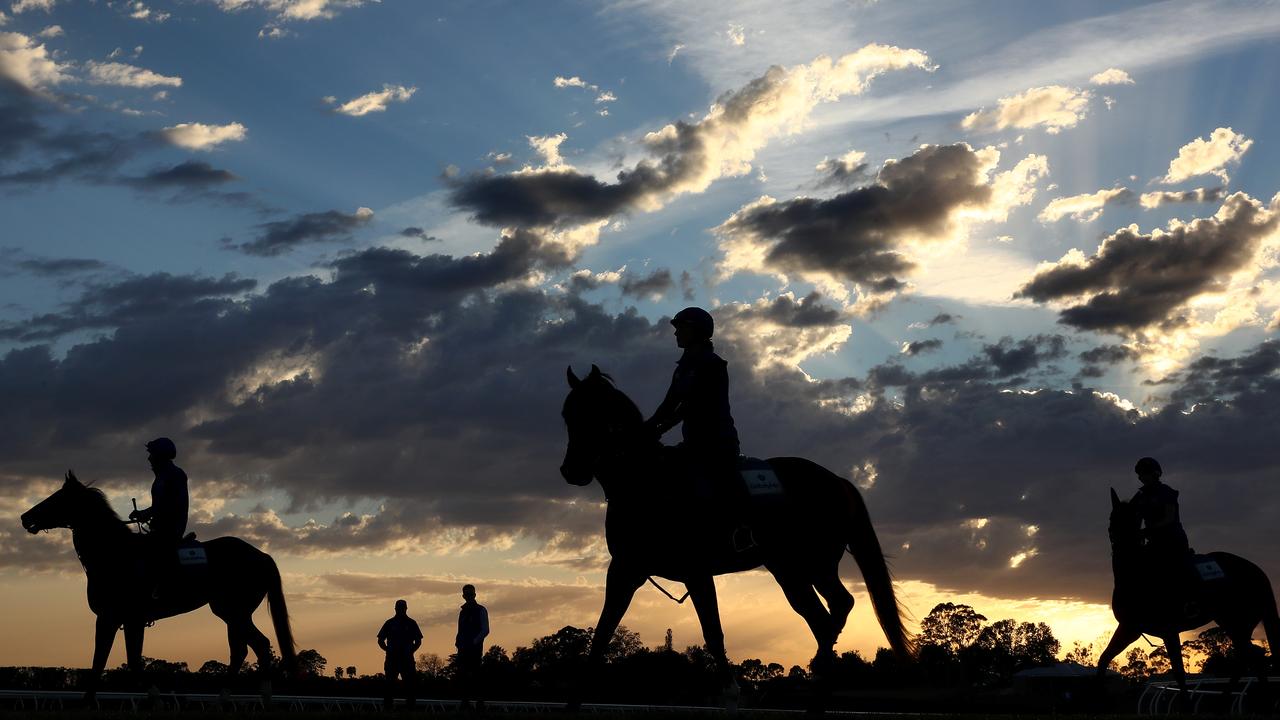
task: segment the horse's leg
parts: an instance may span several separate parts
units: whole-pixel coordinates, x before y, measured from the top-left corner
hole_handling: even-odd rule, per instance
[[[817,644],[816,658],[819,668],[829,661],[834,652],[835,635],[832,616],[822,604],[813,586],[809,581],[794,574],[779,572],[774,575],[792,608],[806,621]]]
[[[272,670],[272,652],[270,640],[253,624],[252,617],[248,616],[244,621],[243,630],[249,645],[253,650],[258,662],[260,679],[260,690],[264,699],[269,701],[272,694],[271,674]]]
[[[730,711],[737,711],[739,689],[731,671],[732,667],[728,659],[724,644],[724,636],[718,608],[718,600],[713,576],[707,575],[695,578],[686,579],[685,583],[703,631],[704,640],[706,648],[716,661],[717,671],[725,687],[725,704]]]
[[[91,670],[85,684],[84,699],[88,702],[95,701],[97,688],[109,657],[120,623],[114,619],[99,615],[96,619],[95,630],[95,646]]]
[[[592,640],[589,659],[594,664],[602,661],[614,634],[639,587],[644,583],[647,577],[616,561],[611,561],[607,572],[604,604]]]
[[[1189,699],[1186,694],[1187,687],[1185,669],[1182,655],[1180,634],[1172,630],[1169,634],[1162,636],[1170,663],[1171,671],[1180,691],[1178,698],[1183,701],[1182,708],[1190,708]]]
[[[1141,633],[1134,628],[1121,623],[1114,632],[1110,641],[1100,654],[1097,667],[1097,677],[1100,679],[1104,677],[1107,669],[1113,660],[1126,648],[1141,637]]]
[[[583,681],[573,688],[571,697],[566,708],[571,711],[579,711],[581,704],[581,688],[592,682],[592,676],[599,668],[614,634],[640,585],[642,585],[647,577],[614,559],[609,566],[606,577],[605,600],[592,640],[588,660],[588,667]]]
[[[141,621],[133,620],[125,623],[123,627],[126,651],[126,661],[134,682],[141,686],[145,681],[145,667],[143,657],[143,642],[145,626]],[[148,691],[156,689],[152,688]]]
[[[833,643],[837,640],[845,625],[848,617],[855,604],[854,598],[844,585],[838,574],[838,561],[828,573],[822,573],[814,583],[815,588],[825,601],[830,615],[831,630]]]

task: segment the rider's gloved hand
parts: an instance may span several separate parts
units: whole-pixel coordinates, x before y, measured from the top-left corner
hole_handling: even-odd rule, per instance
[[[142,514],[141,510],[136,510],[131,511],[128,517],[130,521],[135,521],[139,520]]]

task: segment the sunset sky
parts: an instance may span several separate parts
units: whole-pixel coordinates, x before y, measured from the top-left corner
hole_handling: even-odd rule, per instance
[[[93,623],[68,532],[27,535],[16,517],[58,487],[67,467],[104,490],[122,516],[151,484],[143,442],[172,436],[192,488],[191,528],[203,538],[237,534],[273,554],[281,568],[299,645],[367,673],[381,665],[374,635],[402,596],[426,633],[425,652],[450,653],[461,584],[476,583],[497,643],[510,650],[566,625],[593,625],[603,598],[603,491],[562,480],[564,368],[602,367],[648,414],[658,405],[678,355],[667,319],[686,304],[711,309],[745,453],[810,457],[858,484],[915,618],[943,599],[970,603],[989,617],[1049,622],[1066,647],[1111,633],[1107,488],[1132,495],[1138,456],[1159,458],[1196,549],[1235,551],[1278,573],[1280,377],[1280,5],[1267,2],[667,2],[425,2],[394,0],[2,0],[0,14],[0,517],[0,665],[88,665]],[[718,579],[730,657],[806,663],[813,640],[766,573]],[[148,630],[146,655],[197,664],[227,656],[223,624],[204,610]],[[653,646],[673,627],[677,648],[702,641],[692,611],[645,587],[624,622]],[[851,559],[843,575],[859,603],[837,649],[870,652],[884,642]],[[679,532],[655,516],[655,532]]]

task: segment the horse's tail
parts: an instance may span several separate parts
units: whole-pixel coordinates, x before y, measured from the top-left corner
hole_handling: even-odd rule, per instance
[[[274,559],[264,553],[267,570],[267,597],[271,619],[277,638],[283,666],[287,671],[292,671],[296,665],[296,645],[292,633],[288,611],[283,591],[281,576]]]
[[[849,531],[847,546],[860,569],[879,623],[887,638],[893,651],[901,658],[914,658],[916,654],[916,639],[906,628],[907,610],[896,597],[891,574],[884,557],[865,504],[856,488],[847,481],[842,481],[841,485],[847,497]]]

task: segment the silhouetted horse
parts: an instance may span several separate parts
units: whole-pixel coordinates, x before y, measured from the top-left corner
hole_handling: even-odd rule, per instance
[[[571,484],[584,486],[598,479],[608,501],[605,529],[611,559],[607,574],[604,606],[596,628],[589,657],[597,665],[638,588],[652,575],[684,583],[692,600],[709,650],[724,671],[728,668],[713,576],[749,570],[763,565],[775,578],[793,609],[805,619],[816,640],[819,666],[828,662],[855,601],[839,578],[839,563],[848,549],[862,572],[877,616],[893,650],[905,658],[914,655],[914,640],[904,627],[903,611],[896,598],[891,577],[863,500],[853,484],[806,459],[783,457],[768,460],[784,489],[786,501],[752,528],[762,542],[750,550],[735,553],[730,537],[731,522],[704,517],[706,503],[696,503],[684,472],[664,466],[662,445],[642,429],[642,416],[636,405],[593,365],[591,373],[581,380],[568,369],[569,394],[561,411],[570,436],[561,474]]]
[[[142,581],[139,562],[145,538],[131,531],[112,509],[103,491],[80,483],[72,472],[68,472],[63,487],[22,515],[22,526],[31,533],[54,528],[71,528],[74,547],[88,577],[88,604],[97,617],[93,669],[86,686],[86,699],[92,699],[118,630],[124,628],[128,666],[136,672],[141,670],[144,626],[158,619],[186,613],[208,604],[212,612],[227,623],[231,674],[238,672],[247,654],[247,645],[253,648],[262,674],[264,694],[269,694],[270,642],[255,626],[251,616],[266,596],[285,667],[293,667],[296,653],[278,569],[272,558],[237,537],[221,537],[203,543],[208,566],[197,570],[175,570],[162,587],[158,600],[151,597],[149,584]]]
[[[1099,659],[1098,672],[1101,676],[1115,657],[1143,634],[1152,634],[1164,641],[1174,675],[1180,687],[1185,690],[1185,677],[1179,634],[1214,622],[1226,631],[1238,653],[1253,661],[1258,677],[1265,678],[1267,670],[1262,651],[1251,644],[1252,633],[1259,623],[1263,624],[1268,643],[1274,653],[1280,641],[1280,620],[1272,587],[1266,574],[1252,562],[1230,553],[1216,552],[1197,557],[1217,563],[1222,577],[1198,581],[1198,588],[1184,596],[1170,597],[1162,595],[1161,587],[1168,587],[1168,583],[1153,582],[1152,573],[1163,569],[1148,560],[1141,542],[1140,517],[1128,502],[1122,502],[1112,488],[1111,497],[1112,507],[1109,530],[1115,586],[1112,601],[1113,613],[1119,624]],[[1189,615],[1184,611],[1188,602],[1193,602],[1193,612]]]

